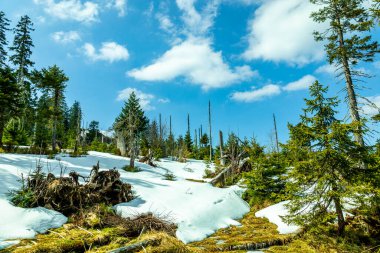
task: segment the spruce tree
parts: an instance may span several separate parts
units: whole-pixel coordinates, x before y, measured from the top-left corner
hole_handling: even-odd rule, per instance
[[[192,150],[193,143],[191,138],[190,127],[190,117],[188,113],[187,121],[188,125],[186,133],[184,139],[185,145],[188,152],[191,152]]]
[[[2,145],[2,140],[4,129],[8,121],[12,118],[17,118],[17,114],[19,116],[20,102],[19,98],[20,92],[19,86],[17,84],[16,78],[12,71],[8,66],[4,68],[0,68],[0,148]]]
[[[48,68],[44,68],[40,71],[33,71],[31,78],[38,88],[39,88],[46,92],[50,97],[52,101],[52,116],[51,114],[53,124],[52,127],[52,148],[53,152],[56,151],[57,139],[57,131],[59,122],[63,119],[64,113],[65,99],[64,92],[66,87],[66,83],[69,79],[61,69],[58,66],[54,65]]]
[[[33,24],[29,16],[25,15],[26,16],[22,16],[14,30],[14,39],[13,44],[9,49],[13,51],[13,55],[10,56],[10,60],[16,68],[17,80],[19,84],[24,85],[25,77],[29,77],[30,70],[29,68],[33,67],[34,63],[31,59],[32,49],[34,46],[30,33],[34,31]]]
[[[52,112],[51,110],[52,106],[52,101],[49,94],[44,90],[38,101],[36,111],[36,121],[34,137],[34,145],[42,151],[46,151],[46,150],[51,142],[52,134],[52,120],[51,116]]]
[[[345,227],[345,222],[343,200],[353,196],[353,190],[356,183],[355,179],[360,170],[361,161],[365,156],[365,149],[352,139],[352,135],[356,132],[357,123],[344,124],[336,118],[336,112],[334,108],[338,105],[338,101],[335,97],[331,98],[326,98],[327,87],[323,87],[319,82],[315,82],[310,88],[310,99],[305,99],[306,103],[305,115],[301,115],[301,122],[296,125],[289,125],[290,133],[290,139],[284,150],[288,153],[292,153],[294,167],[288,173],[287,189],[293,197],[289,205],[290,211],[287,221],[295,223],[307,228],[316,228],[338,220],[338,234],[343,234]]]
[[[10,20],[7,19],[4,12],[2,11],[0,11],[0,69],[4,69],[6,67],[7,55],[7,51],[6,49],[8,42],[6,38],[6,32],[10,30],[9,29]]]
[[[80,145],[81,130],[82,112],[80,104],[78,101],[75,101],[71,107],[69,111],[69,128],[68,132],[69,136],[69,147],[74,148],[74,155],[78,154],[78,150]]]
[[[15,69],[17,82],[21,90],[20,98],[22,103],[21,120],[21,125],[26,131],[28,135],[32,135],[33,129],[35,126],[35,116],[36,96],[34,88],[29,81],[31,69],[35,63],[31,59],[33,44],[31,34],[34,30],[32,20],[26,15],[21,17],[15,29],[13,29],[14,35],[13,43],[10,48],[12,52],[9,58]]]
[[[120,132],[125,139],[127,140],[130,157],[130,165],[133,169],[134,165],[134,162],[137,149],[138,140],[141,138],[141,134],[147,129],[149,122],[142,109],[139,103],[139,100],[133,91],[124,105],[120,114],[116,119],[114,124],[114,128],[116,132]]]
[[[311,16],[315,22],[322,23],[328,23],[330,27],[325,31],[318,31],[314,32],[316,41],[326,41],[325,49],[328,58],[328,62],[335,65],[340,76],[344,76],[346,85],[347,99],[352,122],[358,123],[362,123],[359,111],[357,97],[358,96],[355,84],[355,77],[362,77],[367,75],[354,68],[361,62],[372,62],[376,53],[379,52],[379,47],[377,42],[372,40],[370,31],[373,27],[373,21],[370,16],[370,11],[364,7],[364,0],[310,0],[310,2],[322,7],[318,11],[314,12]],[[358,128],[355,134],[356,141],[362,146],[365,146],[364,142],[361,124],[356,124]]]

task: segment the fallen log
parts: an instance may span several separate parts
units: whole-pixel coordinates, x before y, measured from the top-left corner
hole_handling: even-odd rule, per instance
[[[213,178],[210,182],[213,186],[224,186],[225,183],[227,179],[235,174],[235,172],[240,172],[243,167],[246,166],[246,165],[249,160],[249,158],[248,157],[240,161],[239,165],[236,165],[232,164],[226,168],[221,171],[218,175]]]
[[[107,253],[131,253],[139,251],[149,246],[158,246],[161,242],[161,240],[159,239],[148,239],[150,240],[146,240],[136,243],[123,247],[112,250]]]

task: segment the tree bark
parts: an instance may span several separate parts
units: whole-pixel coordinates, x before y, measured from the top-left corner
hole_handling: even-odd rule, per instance
[[[225,166],[225,159],[223,155],[223,132],[221,131],[219,131],[220,147],[220,161],[222,166]]]
[[[345,51],[345,47],[344,36],[342,28],[341,21],[339,17],[337,17],[336,20],[338,28],[339,47],[341,51],[340,59],[342,64],[345,77],[346,81],[346,87],[348,98],[348,103],[352,122],[359,123],[361,122],[360,114],[359,113],[357,100],[350,67],[348,58]],[[357,128],[357,133],[355,133],[355,139],[357,143],[361,146],[365,145],[363,138],[362,132],[362,128],[359,124]],[[336,5],[335,10],[337,13]]]
[[[279,145],[278,134],[276,120],[275,114],[273,114],[274,126],[275,134],[276,150],[278,154],[279,152]]]
[[[335,203],[335,208],[338,218],[338,232],[337,230],[338,235],[343,235],[344,233],[345,227],[345,223],[344,214],[343,214],[341,202],[339,198],[337,197],[333,197],[334,205]]]
[[[210,151],[210,161],[212,161],[212,132],[211,117],[211,103],[209,100],[209,133],[210,137],[209,135]]]

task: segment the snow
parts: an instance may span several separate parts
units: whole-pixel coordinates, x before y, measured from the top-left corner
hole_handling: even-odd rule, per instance
[[[129,163],[130,159],[105,153],[91,151],[86,157],[73,158],[63,155],[59,155],[56,160],[49,160],[44,157],[32,155],[0,154],[0,181],[2,185],[0,189],[0,242],[6,240],[32,237],[37,233],[41,233],[52,227],[60,226],[67,220],[55,212],[43,208],[31,209],[24,209],[13,207],[6,200],[8,191],[16,189],[20,187],[18,180],[22,174],[26,175],[35,167],[37,162],[43,165],[45,170],[57,175],[63,171],[65,175],[74,170],[83,175],[88,175],[95,164],[99,161],[100,169],[119,169],[122,180],[131,184],[137,198],[130,202],[117,204],[114,208],[122,217],[130,217],[139,213],[152,212],[163,217],[167,217],[178,224],[177,237],[185,243],[201,240],[213,233],[218,229],[239,224],[235,219],[239,219],[250,210],[247,203],[241,199],[242,189],[237,186],[222,189],[213,187],[209,184],[189,181],[185,179],[201,180],[207,165],[203,161],[190,160],[184,164],[166,159],[157,162],[159,167],[155,168],[145,164],[135,163],[143,171],[136,173],[127,172],[120,169]],[[168,172],[172,173],[177,177],[175,181],[164,180],[164,175]],[[3,226],[13,228],[4,230]]]
[[[41,207],[35,208],[21,208],[13,206],[6,199],[0,199],[0,249],[19,243],[16,241],[6,241],[12,239],[33,238],[38,233],[43,233],[52,228],[56,228],[61,226],[67,222],[67,218],[63,215],[55,211],[46,209]]]
[[[255,213],[256,217],[267,218],[270,222],[275,224],[278,226],[277,230],[278,230],[280,234],[286,234],[295,233],[299,228],[299,226],[293,225],[289,225],[284,222],[283,221],[281,217],[288,215],[289,213],[285,205],[290,202],[288,201],[285,201],[281,202],[263,209]]]

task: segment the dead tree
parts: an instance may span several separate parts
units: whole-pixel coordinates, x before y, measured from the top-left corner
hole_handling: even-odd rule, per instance
[[[275,114],[273,114],[274,126],[275,135],[275,139],[276,149],[277,153],[279,153],[279,143],[278,136],[277,127]]]
[[[223,152],[223,133],[220,129],[219,133],[220,145],[220,161],[222,166],[225,166],[225,158]]]
[[[211,117],[211,103],[209,99],[209,135],[210,151],[210,161],[212,161],[212,132]]]

